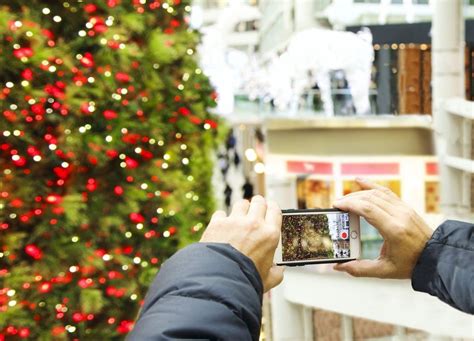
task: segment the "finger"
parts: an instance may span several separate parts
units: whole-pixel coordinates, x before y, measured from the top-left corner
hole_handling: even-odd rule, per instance
[[[345,263],[340,263],[334,266],[334,270],[345,272],[355,277],[368,277],[387,278],[390,270],[387,263],[382,260],[356,260]]]
[[[360,186],[362,190],[366,190],[375,189],[382,187],[382,186],[375,183],[365,178],[361,177],[357,177],[356,179],[355,177],[355,182]]]
[[[246,200],[242,199],[233,205],[232,211],[230,215],[232,217],[236,217],[248,215],[247,214],[250,204],[248,200]]]
[[[361,198],[355,197],[345,197],[335,202],[333,206],[341,210],[350,212],[363,217],[372,225],[384,236],[389,235],[391,231],[389,230],[387,222],[389,222],[394,219],[382,209],[372,202],[367,200],[362,197]]]
[[[395,198],[399,199],[397,195],[387,187],[377,184],[365,178],[363,178],[359,177],[355,179],[356,183],[364,190],[377,190],[381,193],[378,194],[384,195],[389,198],[393,200]]]
[[[264,286],[264,291],[266,292],[280,284],[283,280],[284,276],[284,267],[280,266],[273,265],[269,270],[268,275],[265,281]]]
[[[393,202],[387,195],[383,193],[379,190],[363,190],[363,191],[352,193],[341,199],[345,199],[349,198],[352,200],[365,200],[370,202],[377,206],[384,211],[389,215],[394,216],[397,210]]]
[[[226,212],[221,210],[219,210],[217,211],[213,214],[211,218],[211,222],[224,218],[228,217],[227,216]]]
[[[268,226],[281,230],[282,220],[282,213],[280,208],[278,204],[274,201],[268,201],[267,206],[267,208],[265,218],[265,222]]]
[[[262,196],[258,195],[252,198],[249,209],[248,210],[247,216],[251,217],[257,220],[258,221],[263,221],[265,218],[266,213],[267,209],[267,205],[265,200]]]

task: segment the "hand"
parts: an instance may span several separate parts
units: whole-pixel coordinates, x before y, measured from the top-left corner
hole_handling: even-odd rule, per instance
[[[278,285],[283,279],[283,268],[275,266],[273,263],[274,254],[280,238],[282,219],[281,211],[277,204],[273,202],[266,203],[265,199],[260,196],[254,196],[250,204],[248,200],[241,200],[234,205],[231,213],[228,218],[224,211],[218,211],[214,213],[210,222],[201,239],[201,242],[207,242],[228,243],[248,257],[253,261],[261,277],[264,287],[265,292]]]
[[[362,179],[356,179],[357,183],[362,187],[363,191],[352,193],[335,202],[334,207],[351,212],[363,217],[380,232],[384,240],[379,257],[375,260],[358,260],[336,265],[334,269],[340,271],[344,271],[354,276],[361,277],[371,277],[401,279],[411,278],[412,273],[417,261],[427,242],[431,238],[433,231],[415,211],[402,201],[389,189]]]

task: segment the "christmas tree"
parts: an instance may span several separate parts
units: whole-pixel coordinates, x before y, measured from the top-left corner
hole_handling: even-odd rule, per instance
[[[198,239],[200,231],[213,209],[211,181],[213,151],[217,124],[207,109],[216,104],[213,90],[196,63],[196,47],[200,36],[186,24],[191,7],[188,0],[0,0],[0,339],[70,339],[99,340],[122,339],[131,329],[145,294],[161,263],[180,247]]]

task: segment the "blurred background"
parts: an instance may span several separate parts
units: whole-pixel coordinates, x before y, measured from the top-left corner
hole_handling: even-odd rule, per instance
[[[354,179],[360,175],[388,187],[422,215],[433,229],[446,219],[474,221],[474,0],[122,0],[0,1],[0,179],[0,340],[32,339],[45,340],[121,340],[130,331],[147,289],[162,262],[180,248],[198,239],[214,208],[227,210],[237,200],[261,194],[287,208],[331,207],[335,199],[359,189]],[[261,340],[474,340],[474,319],[426,295],[413,292],[409,281],[354,278],[333,271],[329,264],[286,269],[284,282],[265,296]],[[367,222],[362,221],[362,258],[377,258],[383,239]]]
[[[222,176],[216,186],[223,182],[220,201],[230,203],[241,197],[244,184],[251,183],[255,192],[276,200],[285,208],[331,207],[333,200],[358,189],[353,180],[357,176],[367,177],[391,189],[420,213],[434,229],[447,217],[472,221],[474,212],[473,171],[473,136],[474,56],[474,5],[473,1],[413,0],[264,0],[260,1],[194,1],[192,23],[203,32],[203,65],[218,93],[217,111],[225,117],[231,129],[226,146],[217,153]],[[412,292],[409,282],[350,278],[332,271],[330,266],[307,266],[286,270],[284,283],[273,291],[266,300],[264,338],[270,340],[451,340],[474,338],[474,323],[472,318],[442,305],[434,299]],[[362,246],[364,258],[377,258],[382,239],[375,229],[362,222]],[[243,163],[234,165],[235,154]]]

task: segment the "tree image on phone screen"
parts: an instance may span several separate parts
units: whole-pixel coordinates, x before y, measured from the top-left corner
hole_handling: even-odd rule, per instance
[[[283,215],[282,242],[282,255],[283,261],[293,261],[344,258],[350,258],[349,225],[349,213],[325,213],[306,215],[301,214],[287,215]]]

